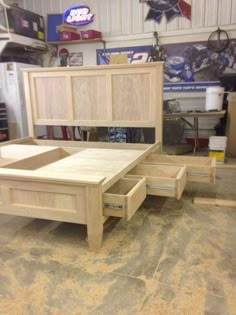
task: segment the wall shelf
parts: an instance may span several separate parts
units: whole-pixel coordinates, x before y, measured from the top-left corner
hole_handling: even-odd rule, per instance
[[[106,41],[102,39],[83,39],[85,40],[80,40],[64,41],[51,41],[47,42],[47,44],[56,45],[68,45],[77,44],[94,43],[99,42],[103,43],[103,46],[105,50],[106,48]]]

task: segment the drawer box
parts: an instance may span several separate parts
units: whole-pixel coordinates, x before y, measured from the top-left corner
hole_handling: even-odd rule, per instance
[[[146,198],[146,182],[145,178],[123,178],[116,183],[108,190],[103,194],[103,212],[104,216],[125,217],[130,220],[135,213]]]
[[[150,163],[151,164],[140,163],[127,174],[128,177],[133,176],[143,176],[146,178],[147,186],[147,195],[153,195],[170,197],[174,197],[180,199],[186,184],[186,166],[171,166],[154,164]]]
[[[172,156],[154,154],[150,154],[143,162],[146,163],[150,163],[172,165],[185,165],[187,168],[187,179],[188,181],[208,183],[215,183],[216,163],[215,159],[210,157],[176,156]]]

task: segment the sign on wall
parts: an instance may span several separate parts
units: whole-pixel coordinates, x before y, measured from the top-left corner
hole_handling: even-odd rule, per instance
[[[236,40],[232,40],[226,50],[220,54],[209,51],[206,42],[200,42],[176,44],[168,44],[162,46],[164,52],[163,56],[165,61],[164,75],[165,81],[164,89],[167,93],[168,91],[177,92],[185,91],[188,92],[200,92],[205,91],[208,86],[212,86],[218,84],[217,82],[224,73],[236,73]],[[118,48],[102,50],[104,49],[97,50],[97,64],[109,64],[110,56],[114,54],[124,53],[128,55],[128,63],[151,62],[153,46],[140,46],[138,47]]]
[[[63,16],[63,19],[64,23],[69,25],[76,26],[83,26],[92,23],[94,19],[94,14],[92,14],[90,9],[89,6],[85,5],[76,5],[78,6],[74,6],[66,10]]]
[[[139,0],[140,3],[146,3],[150,8],[150,9],[147,15],[146,20],[154,19],[157,23],[161,23],[163,16],[165,16],[167,20],[167,22],[169,22],[176,17],[181,16],[185,17],[190,20],[191,20],[191,7],[188,3],[183,0]]]

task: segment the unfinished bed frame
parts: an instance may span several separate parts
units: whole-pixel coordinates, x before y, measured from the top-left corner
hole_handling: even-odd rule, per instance
[[[162,109],[163,63],[146,64],[84,67],[78,68],[56,68],[28,69],[24,71],[24,80],[30,138],[9,141],[0,145],[0,213],[77,223],[87,225],[88,242],[91,249],[98,250],[102,244],[103,225],[108,216],[113,216],[131,219],[148,194],[180,198],[187,180],[203,181],[213,183],[215,178],[215,167],[213,158],[171,157],[161,155],[162,133]],[[35,127],[40,125],[63,126],[144,127],[155,128],[155,144],[128,144],[69,141],[41,140],[36,139]]]

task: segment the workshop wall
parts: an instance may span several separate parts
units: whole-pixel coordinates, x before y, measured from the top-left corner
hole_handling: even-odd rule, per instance
[[[160,25],[153,21],[144,21],[149,9],[148,4],[140,4],[138,0],[87,0],[83,1],[75,0],[18,0],[18,5],[24,8],[32,11],[44,16],[46,21],[47,14],[63,13],[69,7],[81,3],[85,3],[89,5],[95,15],[95,20],[92,25],[92,28],[101,31],[107,42],[106,46],[107,48],[151,45],[153,41],[153,32],[157,30],[160,40],[160,44],[203,41],[207,41],[209,35],[219,27],[227,31],[231,39],[236,37],[236,0],[184,0],[188,3],[192,5],[192,20],[182,17],[176,18],[169,23],[167,23],[165,16]],[[177,98],[181,105],[182,109],[204,109],[205,103],[205,93],[188,93],[186,98],[186,93],[174,94],[168,94],[163,95],[165,99]],[[84,65],[91,65],[96,64],[96,49],[102,48],[102,43],[93,43],[95,44],[72,45],[64,46],[60,45],[58,49],[67,48],[71,54],[78,51],[83,53],[83,61]],[[214,134],[214,127],[217,123],[218,119],[204,119],[200,121],[200,136],[207,137]],[[185,134],[191,136],[192,131],[186,130]],[[59,59],[54,61],[54,66],[59,65]],[[91,29],[91,24],[87,28]]]
[[[142,44],[149,43],[154,31],[158,32],[163,43],[169,43],[173,42],[206,40],[211,32],[220,26],[229,32],[232,38],[236,38],[236,0],[184,0],[192,5],[192,20],[190,21],[183,17],[176,18],[168,24],[164,17],[160,25],[152,21],[145,21],[145,17],[149,9],[148,4],[140,4],[138,0],[87,0],[82,2],[89,5],[95,14],[95,21],[92,28],[101,30],[105,38],[109,41],[119,41],[119,45],[128,46],[134,41]],[[45,16],[51,13],[61,13],[67,8],[73,5],[80,3],[80,1],[70,0],[18,0],[18,5]],[[129,41],[129,43],[123,43],[123,41]]]

